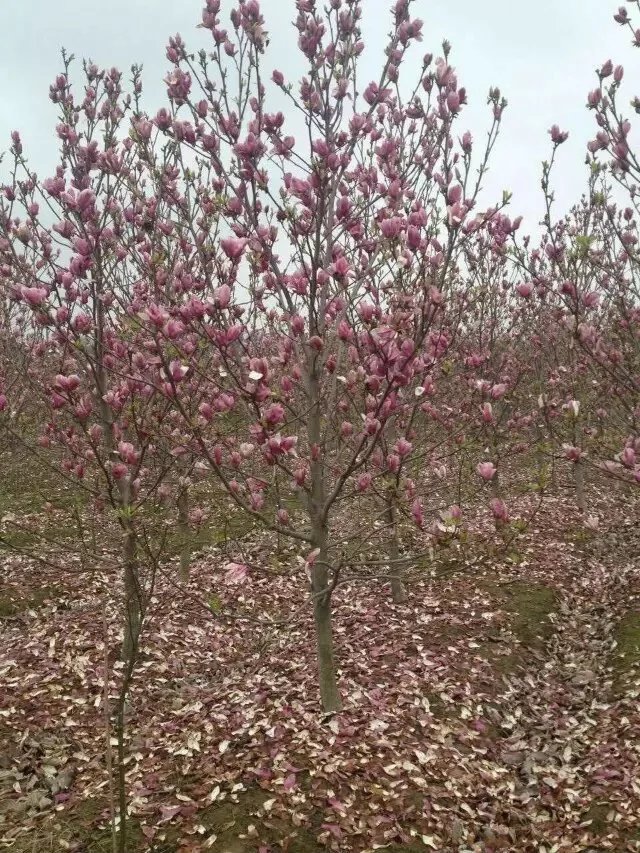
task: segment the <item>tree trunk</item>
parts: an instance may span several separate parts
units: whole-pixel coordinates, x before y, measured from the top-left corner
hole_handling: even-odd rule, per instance
[[[584,513],[586,509],[585,482],[585,465],[580,457],[573,465],[573,475],[576,497],[576,503],[580,512]],[[573,442],[576,447],[582,448],[584,439],[584,432],[582,423],[575,416],[574,421],[574,427]]]
[[[125,616],[124,632],[121,657],[124,663],[123,678],[116,707],[115,731],[117,743],[117,766],[119,827],[117,853],[127,853],[127,832],[128,826],[125,739],[125,708],[132,676],[137,661],[142,623],[143,606],[137,554],[137,545],[135,529],[130,514],[129,490],[128,482],[123,481],[121,488],[122,508],[124,580],[125,596],[124,600]]]
[[[500,500],[502,492],[498,471],[497,470],[491,481],[491,492],[493,497]],[[494,525],[495,529],[500,535],[504,539],[506,528],[505,522],[501,518],[495,517],[494,520]]]
[[[389,544],[389,551],[392,600],[394,604],[402,604],[407,602],[407,594],[402,575],[402,570],[399,564],[399,541],[396,516],[393,501],[389,500],[387,507],[387,519],[391,528],[391,536]]]
[[[580,460],[574,463],[573,470],[574,481],[576,493],[576,502],[580,512],[586,512],[586,502],[584,478],[584,463]]]
[[[190,527],[189,529],[189,506],[188,491],[187,487],[181,487],[178,493],[176,504],[178,512],[178,523],[177,525],[179,537],[180,551],[180,560],[179,577],[181,582],[188,583],[190,574],[191,556]]]
[[[336,677],[336,671],[333,648],[333,638],[331,612],[331,600],[329,595],[322,595],[314,598],[314,616],[317,650],[319,683],[322,706],[325,712],[332,713],[342,710],[342,704]]]
[[[137,648],[141,627],[141,592],[137,561],[135,531],[131,525],[127,524],[125,528],[123,548],[125,597],[124,604],[125,611],[123,644],[122,649],[122,660],[127,664]]]
[[[333,647],[333,638],[331,616],[331,599],[330,578],[329,566],[328,527],[325,486],[325,471],[322,456],[319,452],[311,461],[310,470],[309,518],[311,526],[313,547],[318,551],[312,569],[311,582],[318,663],[318,674],[322,706],[325,712],[333,713],[341,710],[342,706],[337,681]],[[310,352],[308,370],[308,394],[311,405],[308,424],[309,446],[317,448],[321,447],[322,419],[321,396],[318,375],[317,355]]]

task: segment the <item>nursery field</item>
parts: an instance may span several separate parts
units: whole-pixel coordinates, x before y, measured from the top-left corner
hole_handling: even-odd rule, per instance
[[[320,714],[312,629],[303,587],[277,567],[293,556],[277,552],[276,540],[250,532],[243,535],[244,548],[271,572],[236,589],[225,586],[222,568],[232,541],[206,545],[195,557],[189,584],[175,588],[176,563],[169,561],[160,574],[127,707],[126,763],[131,851],[274,851],[369,850],[408,851],[640,851],[640,585],[638,508],[601,484],[590,487],[593,510],[603,519],[596,532],[584,526],[560,485],[508,555],[498,537],[481,550],[454,543],[411,570],[406,604],[392,605],[384,583],[345,589],[335,612],[335,641],[345,710],[331,716]],[[114,701],[120,680],[118,584],[99,571],[88,580],[73,562],[57,568],[16,553],[20,542],[1,550],[0,836],[4,850],[107,852],[111,846],[104,718],[105,690]],[[37,484],[16,471],[27,524],[37,515]],[[43,529],[57,530],[55,507]],[[44,559],[53,546],[41,545]]]

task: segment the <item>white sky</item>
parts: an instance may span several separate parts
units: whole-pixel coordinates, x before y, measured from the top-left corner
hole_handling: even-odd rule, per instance
[[[424,19],[423,40],[416,58],[428,51],[438,55],[443,37],[453,43],[452,63],[458,71],[459,83],[467,87],[469,103],[461,115],[460,132],[468,128],[479,143],[488,127],[487,92],[495,84],[510,101],[486,186],[485,203],[498,199],[505,188],[513,190],[512,215],[524,214],[526,230],[534,230],[541,215],[540,164],[550,152],[547,130],[554,121],[571,134],[561,151],[555,183],[558,206],[564,209],[580,196],[585,182],[584,152],[587,140],[594,135],[594,117],[585,107],[587,92],[597,84],[593,70],[609,57],[624,64],[630,78],[640,58],[630,46],[629,34],[611,19],[622,0],[416,0],[412,15]],[[169,35],[180,32],[190,49],[210,46],[209,33],[195,27],[200,21],[202,0],[1,0],[0,13],[0,151],[8,148],[11,129],[19,129],[32,166],[44,177],[52,172],[56,160],[55,109],[48,99],[48,88],[61,66],[59,50],[63,46],[77,57],[90,57],[101,66],[116,66],[125,71],[135,62],[143,64],[147,108],[152,112],[165,102],[163,79],[169,66],[163,52]],[[280,68],[288,80],[295,79],[300,68],[291,20],[295,14],[295,0],[261,0],[271,40],[266,66]],[[385,35],[389,28],[391,0],[363,0],[366,49],[360,72],[360,89],[377,75]]]

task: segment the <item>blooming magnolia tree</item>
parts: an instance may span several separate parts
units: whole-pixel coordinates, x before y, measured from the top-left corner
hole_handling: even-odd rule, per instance
[[[553,156],[548,164],[544,164],[543,187],[547,204],[546,233],[541,253],[533,253],[531,271],[539,293],[544,294],[555,315],[555,328],[564,331],[564,342],[557,340],[555,369],[549,373],[549,396],[542,397],[550,425],[563,456],[572,463],[579,509],[586,510],[584,475],[590,462],[620,481],[638,481],[638,370],[640,366],[638,320],[639,293],[636,270],[638,164],[628,142],[631,125],[618,106],[624,71],[609,60],[597,71],[599,86],[588,94],[588,106],[595,114],[599,130],[588,146],[590,175],[587,193],[564,219],[553,222],[550,174],[558,147],[567,136],[552,128]],[[626,8],[621,7],[614,19],[634,32],[634,45],[640,43]],[[620,203],[621,191],[627,196],[629,204]],[[638,109],[637,97],[631,104]]]
[[[184,249],[187,233],[197,227],[208,236],[209,224],[194,225],[198,212],[187,203],[189,183],[179,184],[180,162],[169,148],[152,157],[149,140],[139,122],[140,77],[134,68],[132,96],[123,93],[121,73],[85,64],[84,96],[76,100],[69,76],[69,60],[65,58],[65,69],[51,88],[50,97],[59,109],[60,163],[54,176],[41,181],[29,168],[18,132],[12,138],[13,169],[0,202],[0,278],[5,316],[2,341],[11,338],[13,349],[24,353],[25,374],[14,382],[3,350],[0,408],[16,410],[20,391],[29,391],[42,423],[35,436],[28,423],[19,436],[46,465],[55,466],[83,499],[83,506],[103,519],[107,531],[114,522],[120,531],[120,547],[114,553],[109,541],[94,556],[101,568],[120,571],[124,589],[122,654],[125,662],[117,713],[120,830],[117,849],[126,850],[126,801],[124,737],[124,704],[135,663],[145,614],[168,533],[161,504],[176,485],[181,496],[194,463],[180,447],[172,384],[181,376],[181,367],[172,359],[165,372],[164,355],[182,326],[168,314],[179,293],[192,290],[191,269],[201,265],[198,251],[191,259]],[[10,420],[2,425],[15,435],[19,428]],[[147,306],[158,303],[168,306],[154,313]],[[162,181],[163,193],[155,194],[157,180]],[[188,341],[181,340],[181,353],[188,352]],[[166,322],[156,325],[157,316],[166,316]],[[157,346],[158,333],[167,346]],[[186,525],[185,508],[179,523]],[[158,171],[149,176],[150,163]]]
[[[201,25],[211,33],[212,49],[192,56],[178,35],[171,40],[166,54],[174,67],[166,77],[171,106],[137,124],[145,139],[161,133],[178,157],[194,198],[208,194],[197,227],[183,230],[183,251],[200,259],[199,273],[183,283],[181,303],[169,304],[158,296],[141,303],[140,318],[152,334],[180,421],[178,439],[214,473],[232,500],[258,523],[299,544],[308,569],[317,639],[322,706],[329,712],[340,708],[331,629],[331,597],[338,584],[347,579],[372,533],[384,527],[393,544],[399,517],[424,525],[424,507],[415,482],[432,476],[414,442],[417,419],[429,409],[428,399],[458,321],[449,297],[461,284],[462,247],[498,215],[499,207],[476,212],[477,196],[505,103],[496,89],[489,94],[493,118],[486,147],[477,161],[470,133],[455,131],[467,96],[449,62],[449,45],[436,62],[427,54],[407,98],[401,94],[400,73],[412,45],[421,39],[422,22],[410,16],[411,0],[398,0],[392,10],[392,27],[379,77],[361,88],[357,70],[363,46],[360,30],[362,4],[356,0],[333,0],[324,13],[310,0],[298,0],[295,27],[307,75],[294,87],[277,69],[269,76],[264,67],[269,40],[258,2],[248,0],[231,11],[231,31],[222,29],[219,0],[208,0]],[[383,497],[379,518],[356,518],[362,500],[375,490]],[[239,557],[229,568],[229,580],[240,581],[248,568]],[[272,98],[300,119],[291,131],[282,109],[269,107]],[[403,597],[401,579],[393,572],[396,599]],[[155,185],[158,199],[166,194],[164,179]],[[210,182],[202,188],[197,177],[206,173]]]

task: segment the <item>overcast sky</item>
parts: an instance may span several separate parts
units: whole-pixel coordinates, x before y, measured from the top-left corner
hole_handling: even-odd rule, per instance
[[[460,130],[469,129],[479,142],[488,127],[486,95],[490,85],[498,85],[509,101],[484,198],[487,203],[498,198],[505,187],[513,191],[512,214],[523,213],[532,231],[541,215],[540,164],[549,154],[548,128],[555,122],[572,135],[562,150],[555,182],[559,206],[565,208],[578,198],[585,184],[584,154],[586,141],[593,136],[594,116],[584,108],[587,91],[595,86],[594,68],[609,57],[633,71],[640,58],[629,45],[629,34],[611,20],[619,2],[608,0],[416,0],[412,13],[425,21],[419,56],[427,50],[438,55],[444,37],[453,44],[452,62],[468,92],[469,104],[461,116]],[[190,48],[209,47],[208,33],[199,28],[202,0],[19,0],[4,0],[0,7],[0,151],[8,147],[11,129],[19,129],[32,165],[42,177],[50,173],[56,161],[55,111],[48,99],[48,88],[61,66],[59,50],[64,46],[78,57],[90,57],[100,65],[128,69],[134,61],[143,64],[147,108],[152,112],[165,101],[163,79],[169,66],[163,52],[169,35],[180,32]],[[271,41],[267,67],[279,67],[290,81],[302,67],[296,55],[295,34],[291,24],[295,8],[295,0],[261,0]],[[363,0],[366,46],[360,82],[377,77],[385,35],[389,28],[391,0]]]

